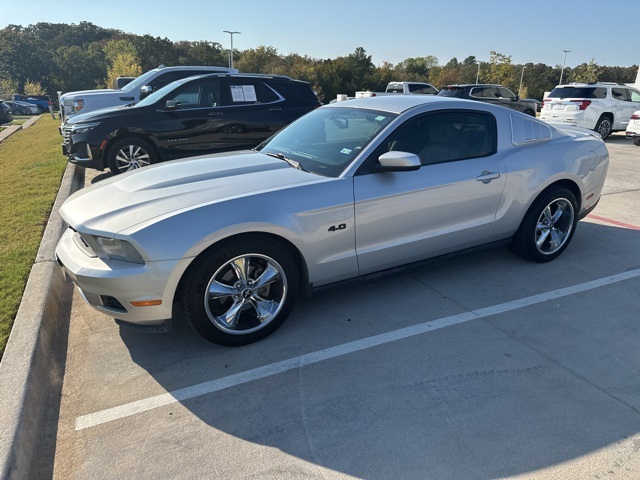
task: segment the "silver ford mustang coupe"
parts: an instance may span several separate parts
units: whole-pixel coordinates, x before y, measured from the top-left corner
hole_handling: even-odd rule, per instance
[[[217,345],[244,345],[265,337],[282,325],[299,297],[314,288],[492,242],[510,240],[512,252],[538,263],[553,260],[567,248],[580,220],[596,206],[603,188],[609,161],[606,145],[589,131],[562,130],[523,114],[499,106],[435,96],[399,95],[338,102],[315,110],[297,120],[253,150],[190,158],[147,167],[94,184],[72,195],[59,210],[69,227],[56,248],[58,260],[90,305],[123,323],[158,330],[169,324],[177,307],[200,334]]]

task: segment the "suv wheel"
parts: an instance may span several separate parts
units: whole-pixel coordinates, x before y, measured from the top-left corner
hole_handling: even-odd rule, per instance
[[[602,139],[606,139],[612,132],[612,122],[609,116],[602,116],[597,123],[594,129],[601,137]]]
[[[149,143],[139,138],[133,137],[129,137],[118,141],[109,148],[107,159],[108,166],[113,174],[117,174],[156,163],[158,159],[154,149]]]

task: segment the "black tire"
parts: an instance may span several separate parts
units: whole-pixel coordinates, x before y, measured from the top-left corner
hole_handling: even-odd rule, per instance
[[[536,117],[536,115],[535,111],[527,109],[522,113],[524,113],[531,116]]]
[[[109,146],[107,156],[107,163],[112,174],[118,174],[152,164],[157,163],[158,157],[152,146],[146,141],[137,137],[127,137],[116,141],[113,145]]]
[[[12,115],[16,116],[20,116],[27,115],[21,111],[22,110],[16,109],[12,112]]]
[[[222,242],[207,250],[189,266],[181,283],[178,297],[187,320],[198,333],[208,340],[218,345],[233,346],[246,345],[267,337],[282,325],[292,310],[299,292],[299,272],[298,265],[289,251],[277,241],[257,235],[248,235],[241,238]]]
[[[598,121],[594,129],[594,131],[600,135],[603,140],[607,138],[612,132],[612,121],[610,117],[603,115]]]
[[[634,145],[636,146],[640,146],[640,137],[635,137],[633,140]]]
[[[575,231],[578,219],[578,205],[574,194],[568,189],[556,186],[545,190],[534,202],[525,215],[518,230],[512,239],[511,250],[516,254],[524,258],[541,263],[547,262],[555,259],[567,248]]]

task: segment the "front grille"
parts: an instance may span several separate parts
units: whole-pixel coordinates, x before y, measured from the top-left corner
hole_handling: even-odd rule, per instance
[[[123,306],[115,297],[102,295],[100,296],[103,306],[113,311],[122,313],[126,313],[127,311]]]
[[[62,132],[63,140],[63,144],[68,145],[70,144],[71,132],[71,128],[67,126],[64,126]]]

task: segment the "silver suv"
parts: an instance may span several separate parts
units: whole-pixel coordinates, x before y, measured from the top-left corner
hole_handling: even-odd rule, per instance
[[[616,131],[625,131],[631,117],[636,110],[640,110],[640,90],[622,84],[598,82],[599,83],[574,83],[556,86],[544,100],[544,105],[541,111],[540,119],[550,123],[559,123],[582,127],[596,131],[603,139]]]

